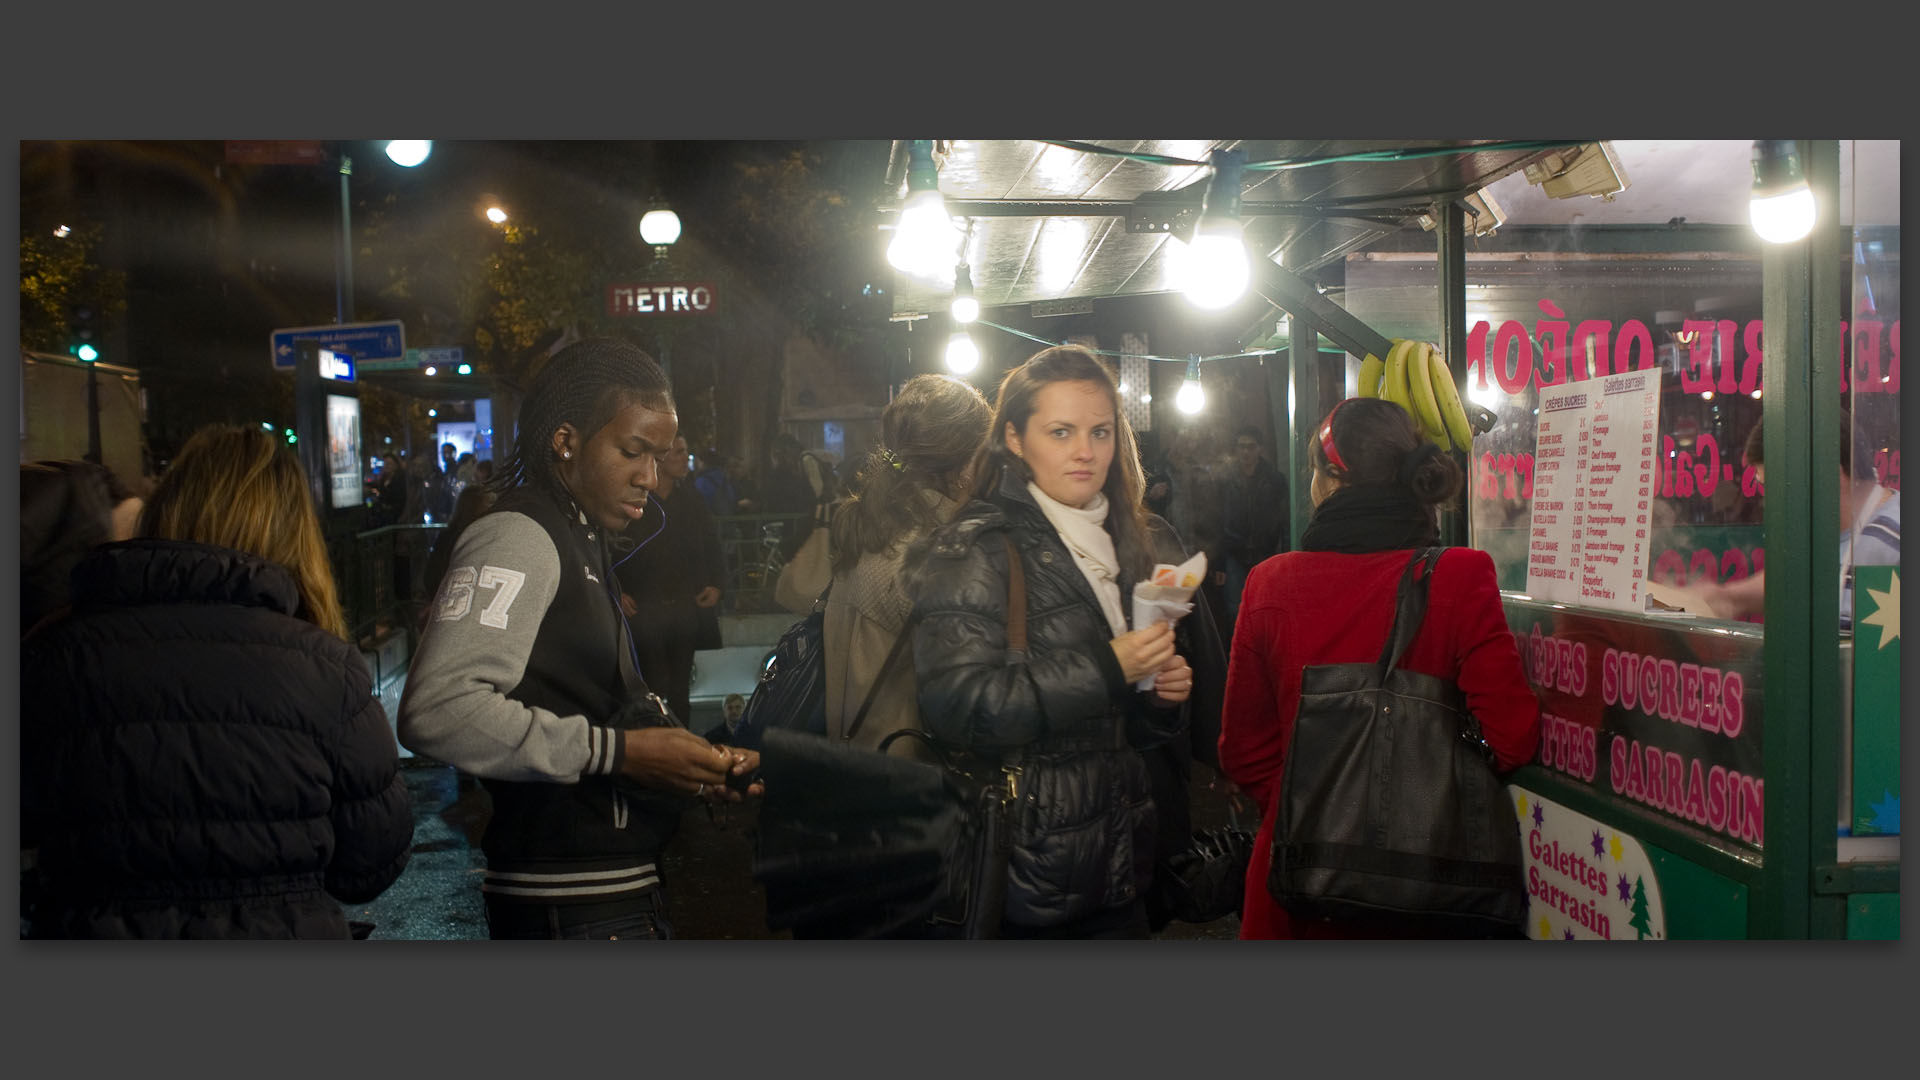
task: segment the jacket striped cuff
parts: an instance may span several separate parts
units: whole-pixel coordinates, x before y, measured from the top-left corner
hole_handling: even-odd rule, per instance
[[[624,742],[620,729],[589,725],[588,729],[589,747],[589,758],[582,775],[594,776],[611,775],[617,773],[624,759]]]
[[[528,902],[589,900],[598,897],[612,897],[659,888],[660,880],[655,863],[647,863],[623,869],[556,873],[518,872],[488,870],[481,886],[483,893],[504,897],[525,898]]]

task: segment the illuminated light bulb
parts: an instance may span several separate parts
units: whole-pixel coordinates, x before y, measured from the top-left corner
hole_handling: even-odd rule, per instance
[[[54,229],[53,234],[56,238],[64,238],[70,235],[71,231],[69,225],[61,224]]]
[[[645,213],[639,221],[639,230],[643,241],[651,245],[660,246],[674,244],[679,238],[682,231],[681,221],[676,213],[670,209],[656,208]]]
[[[1173,252],[1177,283],[1192,304],[1205,310],[1217,310],[1228,306],[1245,294],[1252,273],[1240,220],[1240,179],[1244,157],[1239,151],[1215,150],[1209,155],[1213,171],[1204,194],[1201,211],[1192,239]]]
[[[980,305],[974,296],[969,267],[963,263],[955,269],[955,295],[951,305],[951,315],[957,323],[966,324],[976,320],[980,312]]]
[[[472,368],[470,364],[462,363],[456,369],[457,373],[464,376],[472,374]]]
[[[1129,390],[1128,384],[1122,380],[1117,386],[1117,391],[1124,396]]]
[[[1206,404],[1206,398],[1199,374],[1199,356],[1190,356],[1186,375],[1176,395],[1175,404],[1179,411],[1188,415],[1194,415],[1203,410]]]
[[[965,331],[957,331],[950,337],[945,356],[946,365],[952,373],[962,375],[970,373],[978,366],[980,355],[976,345]]]
[[[1752,398],[1757,400],[1762,397],[1762,389],[1757,388],[1749,394]]]
[[[1713,391],[1709,390],[1710,391],[1702,391],[1701,396],[1702,400],[1707,401],[1711,401],[1714,399],[1715,395]]]
[[[1811,230],[1816,218],[1816,203],[1802,169],[1794,140],[1759,140],[1754,143],[1751,160],[1754,178],[1750,204],[1750,220],[1757,234],[1770,243],[1790,243],[1804,238]]]
[[[490,221],[497,224],[504,223],[508,217],[507,213],[501,208],[497,206],[493,206],[486,210],[485,215]]]
[[[431,418],[437,417],[437,408],[431,408],[427,411],[427,415]]]
[[[1208,231],[1197,232],[1192,241],[1177,249],[1179,286],[1193,305],[1205,310],[1217,310],[1227,307],[1245,294],[1251,278],[1250,261],[1244,244],[1240,224],[1236,221],[1208,227]]]
[[[1750,217],[1754,229],[1764,240],[1774,243],[1788,243],[1802,239],[1811,231],[1816,215],[1815,201],[1811,190],[1803,186],[1797,190],[1767,198],[1756,198],[1750,204]]]
[[[952,270],[961,235],[948,214],[944,199],[939,190],[930,140],[912,140],[909,145],[908,194],[902,203],[887,251],[888,263],[897,270],[912,277],[936,281],[944,279]]]
[[[938,189],[915,191],[904,202],[887,252],[888,263],[897,270],[910,276],[927,279],[938,279],[946,274],[961,233],[953,224],[947,212],[944,200]]]
[[[403,167],[412,168],[424,162],[431,153],[432,142],[428,140],[393,140],[386,143],[385,152],[394,163]]]
[[[1144,404],[1149,404],[1152,400],[1152,395],[1144,391],[1140,396],[1140,401]]]
[[[429,376],[435,376],[437,373],[437,367],[430,365],[424,368],[424,375]]]

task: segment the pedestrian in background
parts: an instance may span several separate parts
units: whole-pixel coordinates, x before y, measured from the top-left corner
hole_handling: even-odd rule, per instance
[[[910,546],[950,520],[968,494],[970,465],[985,439],[992,409],[973,385],[952,376],[925,374],[908,381],[881,416],[881,440],[870,453],[857,489],[835,516],[830,531],[832,578],[823,621],[827,733],[832,738],[871,750],[891,731],[904,727],[921,729],[909,619],[912,603],[901,583]],[[856,733],[850,726],[871,693],[869,713]]]
[[[369,516],[372,528],[396,524],[402,520],[407,503],[407,489],[405,471],[398,456],[390,452],[381,456],[381,468],[375,479],[374,505]]]
[[[1286,549],[1289,523],[1289,491],[1285,477],[1262,455],[1263,439],[1259,429],[1248,424],[1236,431],[1232,464],[1225,468],[1219,485],[1221,512],[1221,537],[1219,549],[1225,556],[1215,576],[1215,584],[1222,587],[1229,634],[1239,606],[1247,575],[1254,565]]]
[[[707,504],[710,514],[717,517],[747,512],[729,474],[726,458],[717,448],[708,447],[697,455],[697,467],[693,477],[693,485]]]
[[[96,548],[74,570],[73,612],[28,638],[22,646],[23,845],[37,847],[45,888],[34,936],[140,938],[348,938],[342,903],[371,902],[397,878],[408,861],[414,825],[394,739],[365,663],[349,640],[309,487],[292,451],[255,427],[206,428],[188,440],[142,513],[139,538]]]
[[[1163,745],[1183,732],[1193,673],[1165,622],[1129,629],[1130,592],[1156,562],[1185,560],[1176,536],[1144,515],[1141,467],[1112,373],[1086,348],[1065,345],[1041,351],[1003,379],[986,443],[971,468],[973,500],[933,536],[910,591],[918,624],[913,639],[919,702],[927,732],[944,747],[1019,767],[1021,802],[1014,817],[1002,937],[1147,937],[1149,928],[1144,896],[1151,883],[1157,843],[1152,783],[1141,749]],[[1022,657],[1008,653],[1010,558],[1020,559],[1026,598],[1027,650]],[[1157,679],[1151,691],[1134,688],[1147,676]]]
[[[500,471],[496,503],[459,536],[407,680],[398,720],[404,745],[483,779],[494,809],[481,843],[488,863],[482,888],[493,938],[663,938],[672,936],[659,857],[691,800],[740,801],[727,782],[758,767],[756,753],[716,749],[666,712],[641,678],[609,557],[608,537],[643,516],[662,459],[672,454],[677,418],[666,377],[646,352],[616,339],[588,339],[559,350],[535,375],[522,404],[514,453]]]
[[[1242,939],[1400,937],[1412,932],[1390,917],[1342,923],[1294,920],[1267,891],[1272,842],[1304,670],[1315,665],[1378,662],[1395,617],[1398,584],[1415,553],[1438,542],[1436,506],[1456,496],[1464,483],[1461,468],[1422,435],[1405,409],[1381,399],[1346,399],[1330,411],[1311,447],[1313,513],[1297,550],[1257,564],[1248,579],[1233,640],[1218,753],[1224,772],[1261,806],[1262,819],[1246,878]],[[1473,548],[1449,548],[1433,570],[1424,622],[1400,663],[1401,668],[1456,681],[1503,774],[1532,758],[1539,736],[1540,706],[1526,678],[1501,603],[1492,558]]]
[[[20,473],[21,631],[24,635],[49,614],[67,607],[71,570],[88,551],[99,544],[131,538],[144,503],[137,493],[106,466],[78,460],[49,460],[21,464]]]
[[[689,456],[685,438],[674,437],[671,452],[663,459],[646,513],[626,529],[616,543],[615,570],[621,592],[620,604],[636,643],[641,674],[683,723],[691,723],[690,690],[695,651],[722,647],[718,616],[726,570],[717,530],[702,498],[689,482]],[[623,540],[630,555],[618,552]]]

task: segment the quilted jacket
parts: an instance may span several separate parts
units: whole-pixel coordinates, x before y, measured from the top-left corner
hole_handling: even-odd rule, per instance
[[[275,564],[226,548],[158,540],[135,540],[96,548],[74,569],[72,613],[25,640],[22,650],[23,847],[37,844],[45,891],[33,934],[48,937],[348,938],[347,918],[339,903],[370,902],[399,876],[411,851],[412,815],[393,736],[364,662],[351,646],[296,615],[300,601],[292,576]]]
[[[1163,745],[1185,729],[1185,709],[1155,707],[1126,681],[1108,641],[1113,636],[1089,584],[1021,480],[1010,478],[991,499],[971,502],[910,561],[917,626],[913,645],[921,714],[928,731],[944,746],[1020,767],[1005,915],[1007,923],[1028,927],[1054,926],[1132,902],[1147,889],[1154,866],[1155,812],[1143,749]],[[1028,649],[1024,657],[1010,655],[1007,644],[1008,536],[1020,555],[1027,589]],[[1172,532],[1155,518],[1164,547]],[[1122,581],[1122,596],[1131,596],[1132,581]]]

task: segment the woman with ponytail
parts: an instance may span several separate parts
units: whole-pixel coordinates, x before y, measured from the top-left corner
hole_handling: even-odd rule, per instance
[[[1242,938],[1407,937],[1410,931],[1387,918],[1365,923],[1307,922],[1291,918],[1266,891],[1269,858],[1284,768],[1300,697],[1302,670],[1314,665],[1377,661],[1392,625],[1399,581],[1415,552],[1438,543],[1436,509],[1462,491],[1461,467],[1422,435],[1404,408],[1380,399],[1347,399],[1330,410],[1310,444],[1313,513],[1298,550],[1259,563],[1249,575],[1232,642],[1219,748],[1222,770],[1262,807],[1262,822],[1247,875]],[[1486,552],[1452,547],[1439,561],[1431,577],[1426,617],[1400,667],[1456,681],[1503,773],[1529,760],[1539,738],[1539,710],[1503,613],[1492,561]]]
[[[912,606],[900,583],[908,548],[954,516],[967,493],[970,463],[984,440],[992,410],[982,395],[969,383],[951,376],[927,374],[910,379],[881,415],[881,443],[869,454],[854,494],[833,518],[830,534],[833,576],[824,616],[827,732],[835,740],[872,750],[893,729],[920,728],[908,618]],[[864,705],[868,714],[854,727]]]

